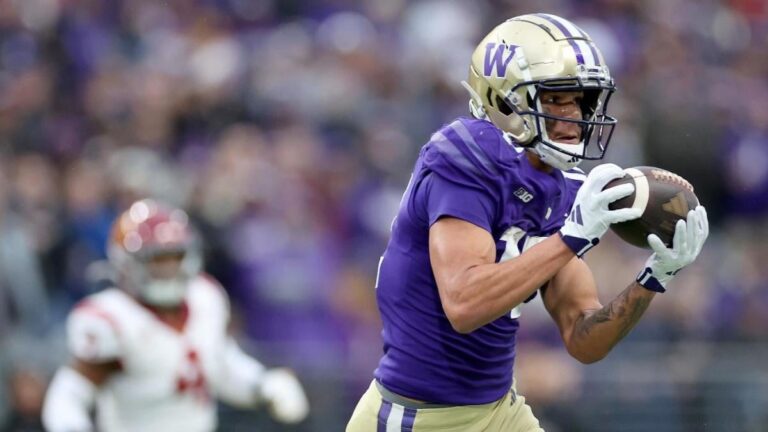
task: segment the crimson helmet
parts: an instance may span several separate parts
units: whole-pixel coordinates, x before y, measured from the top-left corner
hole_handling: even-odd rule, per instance
[[[188,216],[183,210],[165,205],[149,199],[144,199],[134,203],[116,219],[112,226],[108,248],[108,258],[117,271],[121,287],[148,304],[165,307],[178,305],[183,301],[189,281],[200,271],[202,259],[196,235],[190,225]],[[164,260],[171,261],[171,266],[165,266],[165,272],[158,275],[157,265]]]

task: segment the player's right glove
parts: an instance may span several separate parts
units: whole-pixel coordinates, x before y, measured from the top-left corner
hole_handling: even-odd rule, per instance
[[[613,164],[603,164],[592,169],[577,194],[571,211],[560,231],[563,240],[570,249],[579,257],[583,256],[587,251],[599,243],[599,239],[603,236],[611,224],[636,219],[642,215],[642,209],[628,208],[609,210],[608,205],[612,202],[632,194],[635,186],[629,183],[602,190],[610,181],[623,177],[625,173],[621,168]]]
[[[640,272],[637,278],[638,283],[651,291],[664,292],[667,284],[681,269],[694,261],[702,249],[709,232],[707,213],[702,205],[688,212],[686,220],[678,220],[675,230],[672,248],[667,248],[659,237],[654,234],[649,235],[647,240],[654,252],[647,261],[644,270]]]
[[[302,387],[295,375],[288,370],[283,368],[275,368],[265,372],[261,388],[261,392],[262,396],[268,404],[271,415],[276,420],[283,423],[297,423],[301,421],[308,415],[309,409],[309,405],[306,396]]]

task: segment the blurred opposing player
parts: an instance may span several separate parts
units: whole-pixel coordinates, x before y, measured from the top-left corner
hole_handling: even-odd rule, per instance
[[[243,353],[227,332],[229,317],[228,297],[217,282],[201,273],[201,256],[186,214],[182,210],[167,207],[151,200],[141,200],[134,204],[114,222],[108,251],[109,259],[118,272],[118,286],[89,296],[70,313],[67,325],[69,347],[74,357],[73,363],[58,370],[47,392],[43,413],[44,425],[49,432],[126,431],[144,432],[161,431],[213,431],[216,425],[215,397],[237,406],[245,407],[266,404],[275,420],[287,423],[299,422],[308,414],[308,403],[301,385],[292,373],[285,369],[267,369],[256,360]],[[95,406],[97,427],[92,423],[90,413]]]
[[[375,379],[358,404],[347,426],[348,432],[413,431],[509,432],[541,431],[538,420],[513,387],[513,367],[521,304],[541,290],[544,304],[558,326],[569,354],[586,364],[603,358],[634,326],[653,299],[681,268],[695,260],[708,234],[707,214],[701,206],[677,224],[673,248],[666,249],[654,235],[649,240],[655,251],[638,278],[606,306],[600,304],[592,273],[580,257],[596,244],[611,224],[640,217],[640,209],[608,210],[608,204],[633,192],[632,184],[602,190],[609,181],[624,175],[617,165],[599,165],[587,176],[576,167],[582,159],[602,159],[616,121],[606,113],[609,96],[616,90],[603,57],[587,34],[570,22],[554,15],[534,14],[515,17],[498,26],[482,40],[472,56],[468,84],[472,118],[460,118],[438,130],[421,151],[392,229],[391,239],[380,262],[376,295],[383,322],[384,355],[374,375]]]

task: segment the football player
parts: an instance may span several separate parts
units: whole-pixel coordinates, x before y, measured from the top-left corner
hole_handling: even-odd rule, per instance
[[[297,378],[288,369],[267,369],[256,360],[244,353],[227,333],[230,314],[227,295],[215,280],[201,273],[201,256],[198,243],[185,212],[150,200],[142,200],[132,204],[113,224],[108,251],[109,260],[117,271],[117,286],[89,296],[70,312],[67,324],[68,344],[74,359],[72,363],[58,370],[47,392],[43,413],[44,424],[49,432],[124,431],[213,431],[216,425],[216,398],[237,406],[248,407],[265,404],[277,421],[288,423],[300,422],[308,414],[308,402]],[[94,407],[96,411],[96,429],[89,415]]]
[[[550,14],[530,14],[512,18],[496,27],[482,40],[472,55],[468,82],[463,83],[469,92],[471,118],[459,118],[434,133],[419,155],[392,228],[391,238],[378,266],[377,299],[383,323],[384,352],[371,385],[358,404],[346,428],[350,432],[401,431],[541,431],[540,424],[513,385],[513,367],[521,304],[541,291],[544,304],[559,329],[568,352],[582,363],[599,361],[633,328],[656,294],[662,293],[676,272],[696,259],[709,232],[705,208],[698,207],[677,224],[673,248],[666,249],[655,235],[648,240],[655,250],[637,279],[605,307],[599,302],[594,277],[581,257],[596,244],[611,224],[640,217],[639,209],[608,210],[609,203],[633,193],[633,184],[602,190],[609,181],[624,176],[620,168],[611,164],[598,165],[587,177],[577,166],[583,159],[602,160],[617,120],[607,114],[608,101],[615,88],[604,58],[588,34],[568,20]]]

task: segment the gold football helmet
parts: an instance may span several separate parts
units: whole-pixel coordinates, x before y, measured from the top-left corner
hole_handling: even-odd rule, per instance
[[[584,159],[603,159],[617,119],[606,114],[608,102],[615,89],[615,85],[601,53],[587,34],[568,20],[549,14],[530,14],[511,18],[494,29],[479,43],[472,56],[468,81],[462,83],[471,95],[470,110],[475,117],[488,120],[513,138],[516,143],[533,151],[547,164],[562,170],[572,169]],[[567,118],[544,112],[540,98],[542,91],[584,92],[581,101],[582,119]],[[578,144],[557,143],[548,136],[545,124],[546,119],[579,124],[582,138]]]

